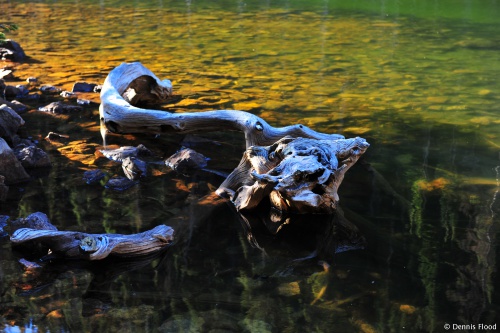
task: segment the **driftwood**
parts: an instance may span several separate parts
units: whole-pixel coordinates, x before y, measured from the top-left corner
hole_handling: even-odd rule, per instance
[[[269,197],[271,206],[283,212],[287,211],[298,213],[333,213],[337,207],[338,197],[337,191],[346,171],[352,166],[365,151],[369,145],[364,139],[360,138],[333,140],[320,140],[286,137],[268,147],[251,147],[247,149],[239,165],[220,186],[217,192],[220,196],[225,194],[230,197],[238,210],[250,209],[256,207],[264,198]]]
[[[229,110],[221,110],[201,112],[173,114],[165,111],[150,109],[143,109],[130,104],[130,86],[138,85],[136,79],[144,80],[147,76],[154,78],[147,83],[156,83],[161,87],[168,86],[140,63],[124,63],[115,68],[110,72],[103,85],[101,92],[101,98],[100,113],[101,121],[109,131],[116,133],[148,133],[159,134],[172,132],[185,133],[230,130],[240,131],[244,133],[247,147],[259,145],[269,145],[286,136],[311,138],[327,140],[343,139],[343,135],[333,134],[325,134],[314,131],[303,125],[295,125],[278,128],[273,127],[259,117],[243,111]],[[157,87],[149,87],[153,91],[161,89]],[[139,97],[134,97],[139,101]],[[127,101],[123,96],[127,97]]]
[[[165,225],[160,225],[150,230],[141,233],[129,235],[113,234],[90,234],[81,232],[67,231],[60,231],[49,222],[45,214],[41,213],[34,213],[27,217],[13,222],[15,231],[11,235],[10,239],[13,245],[17,245],[32,242],[38,243],[48,247],[53,255],[76,259],[97,260],[103,259],[111,254],[126,257],[133,257],[147,255],[158,251],[164,248],[172,242],[173,238],[173,229]]]
[[[279,128],[273,127],[257,116],[243,111],[225,110],[175,114],[164,111],[139,108],[130,104],[136,100],[138,105],[144,100],[151,101],[151,96],[156,97],[158,102],[172,92],[162,87],[162,81],[140,63],[123,64],[111,71],[105,81],[101,92],[100,119],[110,132],[121,133],[139,132],[154,133],[176,132],[185,133],[204,131],[237,130],[242,131],[245,135],[247,149],[239,165],[219,187],[217,194],[231,198],[237,210],[251,209],[256,207],[263,199],[269,197],[271,206],[279,210],[300,213],[333,213],[337,205],[338,199],[337,190],[346,172],[368,148],[369,144],[363,138],[344,139],[343,135],[318,133],[300,124]],[[146,98],[141,98],[140,91],[145,93]]]

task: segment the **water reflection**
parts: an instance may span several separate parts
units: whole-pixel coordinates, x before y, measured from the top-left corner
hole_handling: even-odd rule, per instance
[[[0,314],[5,330],[84,331],[182,331],[284,332],[317,331],[441,332],[444,324],[497,323],[500,298],[496,273],[498,265],[498,174],[500,135],[498,124],[499,82],[497,3],[434,1],[407,2],[373,1],[332,1],[222,2],[164,1],[151,3],[100,1],[98,6],[88,1],[26,2],[0,2],[0,11],[7,20],[18,23],[21,29],[13,35],[33,60],[16,68],[17,84],[30,76],[38,76],[40,81],[70,90],[75,81],[86,80],[101,84],[109,70],[123,61],[141,61],[161,77],[172,78],[179,100],[164,107],[173,112],[236,108],[254,112],[276,126],[300,122],[320,131],[363,136],[372,144],[364,160],[348,172],[339,192],[344,215],[308,218],[267,216],[239,216],[225,204],[207,196],[224,178],[197,174],[186,177],[159,168],[133,191],[120,194],[105,190],[100,184],[89,186],[80,181],[84,170],[99,167],[115,175],[122,171],[94,154],[102,146],[97,111],[65,119],[27,113],[21,135],[42,138],[52,130],[71,135],[69,144],[60,145],[39,140],[54,162],[49,176],[41,175],[28,184],[10,187],[8,201],[0,203],[0,213],[16,217],[43,210],[59,228],[95,232],[135,233],[164,223],[178,229],[177,242],[170,250],[140,268],[106,276],[97,271],[62,263],[59,275],[38,293],[22,296],[15,289],[35,283],[21,269],[7,239],[0,239]],[[243,138],[232,134],[213,134],[195,149],[212,158],[210,168],[229,173],[241,158]],[[129,135],[107,137],[112,145],[144,145],[167,157],[178,149],[184,138],[175,136],[156,138]]]

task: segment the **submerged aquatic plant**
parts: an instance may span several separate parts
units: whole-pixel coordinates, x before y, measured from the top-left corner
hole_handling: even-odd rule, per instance
[[[18,29],[18,27],[16,24],[6,23],[0,23],[0,45],[4,43],[6,38],[6,37],[5,33],[8,32],[13,31]]]

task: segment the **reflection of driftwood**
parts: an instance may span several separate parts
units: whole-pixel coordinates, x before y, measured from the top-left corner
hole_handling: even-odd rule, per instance
[[[338,201],[337,189],[343,179],[344,173],[352,166],[370,145],[362,138],[346,139],[340,135],[318,133],[302,125],[294,125],[281,128],[274,128],[259,117],[243,111],[225,110],[176,114],[163,111],[139,108],[130,104],[135,101],[127,97],[130,87],[136,87],[139,82],[143,82],[140,89],[134,88],[136,94],[143,90],[147,96],[166,96],[152,92],[161,88],[161,81],[149,70],[139,63],[124,63],[112,70],[106,79],[101,92],[101,102],[100,111],[101,121],[110,131],[119,133],[136,132],[154,133],[177,132],[184,133],[204,131],[237,130],[245,132],[247,151],[239,165],[222,185],[216,193],[230,196],[238,210],[255,208],[268,195],[273,206],[282,211],[292,211],[302,213],[333,213]],[[137,100],[141,99],[134,95]]]
[[[94,260],[99,260],[104,258],[111,254],[126,257],[130,257],[146,255],[160,250],[170,243],[173,239],[173,229],[165,225],[160,225],[150,230],[141,233],[129,235],[111,234],[89,234],[80,232],[64,231],[59,231],[49,222],[44,220],[43,214],[37,213],[39,216],[32,217],[34,214],[25,219],[20,228],[14,231],[11,237],[12,244],[21,244],[31,241],[41,243],[48,247],[53,254],[72,258]]]
[[[238,210],[255,208],[264,198],[269,197],[271,205],[280,211],[290,211],[302,213],[333,213],[337,205],[338,199],[337,191],[346,171],[352,166],[370,145],[362,138],[334,140],[320,140],[286,137],[268,147],[251,147],[247,149],[239,166],[234,170],[220,187],[217,193],[229,195]]]
[[[338,208],[334,214],[318,214],[310,215],[288,214],[282,215],[280,221],[273,221],[265,213],[253,214],[240,213],[239,216],[248,241],[254,247],[259,249],[268,255],[272,256],[274,252],[282,253],[284,247],[283,244],[288,244],[285,248],[295,257],[294,261],[313,258],[331,260],[334,254],[352,250],[363,249],[366,245],[366,240],[362,232],[350,221],[345,217],[342,209]]]
[[[294,125],[281,128],[273,127],[259,117],[243,111],[227,110],[222,110],[192,113],[173,114],[165,111],[138,108],[132,105],[122,96],[129,88],[137,78],[152,77],[148,82],[152,83],[156,82],[161,86],[163,81],[159,80],[151,71],[139,63],[124,63],[111,71],[105,81],[101,91],[101,97],[100,114],[101,120],[110,132],[123,133],[153,133],[158,134],[172,132],[186,133],[228,130],[237,130],[245,133],[247,147],[254,145],[269,145],[285,136],[302,137],[333,140],[343,138],[343,136],[335,134],[325,134],[314,131],[303,125]],[[132,103],[134,99],[129,99]]]

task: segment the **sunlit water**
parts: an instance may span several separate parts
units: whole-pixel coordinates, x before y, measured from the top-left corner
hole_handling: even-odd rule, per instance
[[[14,69],[18,82],[35,75],[42,84],[52,84],[69,91],[75,81],[102,83],[108,72],[122,62],[140,61],[161,78],[170,78],[181,101],[165,106],[174,112],[237,109],[255,113],[277,127],[301,122],[318,131],[365,137],[371,145],[364,157],[347,174],[339,193],[344,217],[295,217],[273,237],[256,217],[246,217],[252,228],[228,206],[209,196],[224,178],[205,171],[185,177],[160,167],[138,186],[122,193],[82,183],[83,171],[97,166],[112,174],[121,174],[121,167],[95,153],[102,145],[96,104],[81,114],[55,117],[34,111],[22,115],[27,123],[20,134],[40,140],[40,146],[51,154],[53,165],[49,172],[34,174],[32,182],[10,188],[8,201],[0,203],[0,214],[16,218],[43,211],[60,230],[130,233],[144,231],[164,222],[176,230],[176,243],[164,253],[132,262],[107,261],[92,265],[63,261],[48,264],[38,276],[25,273],[17,260],[30,255],[13,251],[7,237],[0,239],[0,323],[5,331],[74,332],[360,332],[444,332],[444,324],[468,325],[500,325],[498,281],[498,200],[500,153],[500,24],[498,20],[500,5],[496,1],[482,2],[421,1],[404,4],[392,1],[312,2],[223,1],[219,3],[187,1],[134,2],[130,1],[0,2],[1,19],[19,24],[19,31],[9,35],[23,46],[30,59]],[[242,134],[202,134],[207,140],[192,147],[210,157],[209,168],[229,173],[237,164],[244,148]],[[179,149],[184,137],[124,136],[109,136],[109,144],[132,145],[142,143],[165,157]],[[64,144],[42,140],[50,130],[70,135],[70,141]],[[99,102],[98,94],[89,94],[84,97]],[[349,223],[359,227],[359,234],[349,229]]]

